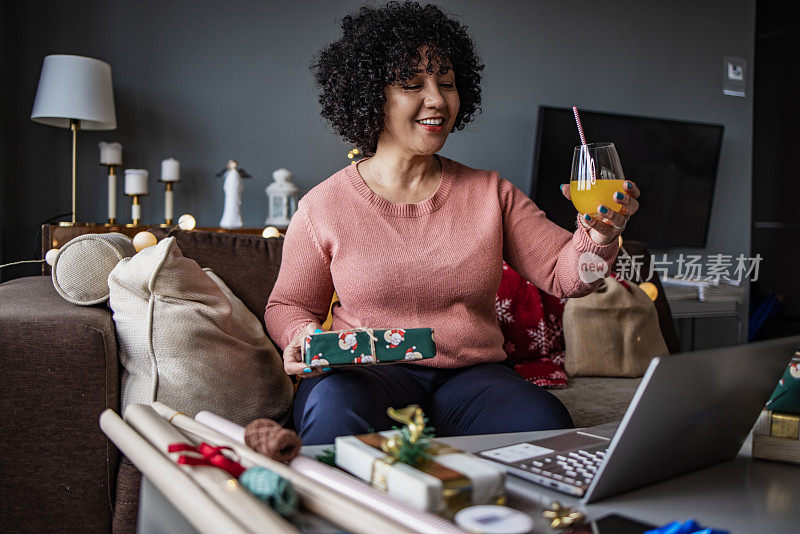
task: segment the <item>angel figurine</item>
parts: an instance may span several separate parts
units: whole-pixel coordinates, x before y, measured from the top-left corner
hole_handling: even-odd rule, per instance
[[[238,162],[234,160],[228,160],[226,169],[216,174],[216,178],[224,175],[224,180],[223,189],[225,194],[224,209],[220,223],[220,227],[228,229],[241,228],[243,225],[241,214],[241,198],[243,190],[243,184],[242,179],[252,177],[243,168],[239,167]]]

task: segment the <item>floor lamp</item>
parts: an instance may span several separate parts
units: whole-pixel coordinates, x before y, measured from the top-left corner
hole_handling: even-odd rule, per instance
[[[30,119],[40,123],[63,128],[69,128],[72,132],[72,217],[70,223],[61,223],[62,226],[76,226],[76,164],[77,134],[78,130],[116,130],[116,119],[110,66],[105,62],[92,58],[70,55],[47,55],[44,60],[32,113]]]

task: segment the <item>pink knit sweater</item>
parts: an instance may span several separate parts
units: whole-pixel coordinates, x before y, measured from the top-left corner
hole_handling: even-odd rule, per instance
[[[596,245],[581,226],[573,234],[552,223],[523,192],[494,172],[473,169],[442,157],[442,180],[433,196],[418,204],[393,204],[373,193],[360,176],[355,165],[349,165],[311,190],[302,199],[285,236],[280,272],[266,308],[265,321],[271,338],[283,349],[307,323],[325,321],[334,289],[340,300],[332,312],[334,330],[356,327],[391,328],[433,327],[437,346],[436,357],[423,365],[451,368],[504,360],[503,337],[496,317],[495,298],[500,283],[503,260],[538,288],[557,296],[583,296],[594,288],[580,281],[577,261],[581,252],[592,251],[610,263],[617,256],[617,240],[605,246]],[[565,198],[563,210],[573,209]]]

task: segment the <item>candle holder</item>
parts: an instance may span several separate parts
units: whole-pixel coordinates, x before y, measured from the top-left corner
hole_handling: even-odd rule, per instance
[[[114,164],[100,163],[100,165],[107,167],[108,171],[108,219],[104,226],[116,226],[118,223],[116,216],[117,177],[117,168],[122,166],[119,164]]]
[[[165,184],[165,222],[159,225],[161,227],[169,227],[175,225],[174,218],[174,184],[180,182],[180,180],[166,180],[160,179],[157,181]]]
[[[148,193],[127,194],[126,192],[126,196],[132,197],[131,213],[132,223],[124,225],[127,227],[136,227],[140,225],[141,219],[141,208],[140,197],[144,196],[148,196]]]

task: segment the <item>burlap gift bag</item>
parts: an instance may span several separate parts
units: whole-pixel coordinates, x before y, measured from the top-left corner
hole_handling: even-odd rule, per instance
[[[634,283],[622,283],[609,276],[596,291],[585,297],[568,299],[564,309],[563,319],[566,350],[566,371],[571,376],[598,376],[637,377],[643,375],[653,357],[667,355],[668,350],[660,330],[655,306],[648,296]]]

